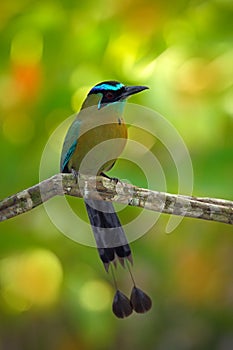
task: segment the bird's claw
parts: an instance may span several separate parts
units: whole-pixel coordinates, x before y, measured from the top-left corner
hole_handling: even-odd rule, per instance
[[[119,179],[115,177],[111,177],[102,172],[100,175],[103,177],[104,177],[110,180],[111,181],[116,183],[117,184],[120,180]]]
[[[78,172],[74,169],[72,167],[71,171],[77,185],[78,182],[79,172]]]

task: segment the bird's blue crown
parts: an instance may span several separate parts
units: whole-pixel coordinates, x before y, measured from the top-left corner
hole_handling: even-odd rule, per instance
[[[116,81],[105,81],[107,82],[103,82],[96,85],[90,90],[89,94],[94,93],[96,93],[104,91],[117,91],[121,89],[121,88],[125,86],[121,83]]]

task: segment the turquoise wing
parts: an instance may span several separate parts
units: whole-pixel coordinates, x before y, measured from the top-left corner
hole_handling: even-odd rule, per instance
[[[77,119],[71,124],[71,125],[66,135],[63,146],[61,157],[60,166],[60,170],[61,172],[65,172],[66,167],[76,148],[80,131],[81,121]]]

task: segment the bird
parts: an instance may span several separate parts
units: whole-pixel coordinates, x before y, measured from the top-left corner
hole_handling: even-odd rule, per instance
[[[123,118],[124,109],[126,101],[129,97],[142,91],[148,89],[148,87],[139,85],[128,86],[114,80],[110,80],[101,82],[92,87],[82,105],[80,110],[75,119],[69,128],[64,140],[61,156],[60,165],[60,171],[63,173],[73,173],[77,180],[79,172],[81,174],[109,177],[106,173],[112,168],[125,147],[127,140],[127,127]],[[110,266],[115,265],[115,267],[118,260],[124,267],[126,262],[128,269],[129,269],[129,262],[133,264],[132,253],[123,228],[111,202],[100,200],[95,200],[84,198],[86,208],[100,258],[107,273]],[[133,287],[130,300],[118,289],[114,274],[113,275],[116,291],[112,306],[113,312],[117,317],[122,318],[129,316],[133,310],[140,313],[148,311],[151,307],[151,300],[149,296],[136,286],[130,269],[129,270],[133,281]]]

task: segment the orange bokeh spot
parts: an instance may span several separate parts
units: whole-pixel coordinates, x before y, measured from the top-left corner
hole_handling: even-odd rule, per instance
[[[17,89],[21,99],[28,99],[35,98],[37,94],[41,84],[42,75],[41,70],[41,68],[39,64],[29,65],[31,64],[25,65],[14,64],[13,69],[12,68],[13,75],[13,79],[15,83],[15,88]]]
[[[176,269],[176,279],[178,283],[177,288],[182,299],[189,303],[193,305],[212,301],[216,301],[221,294],[221,290],[223,283],[219,271],[213,261],[210,260],[206,255],[193,251],[187,251],[187,254],[180,256],[177,262]]]

